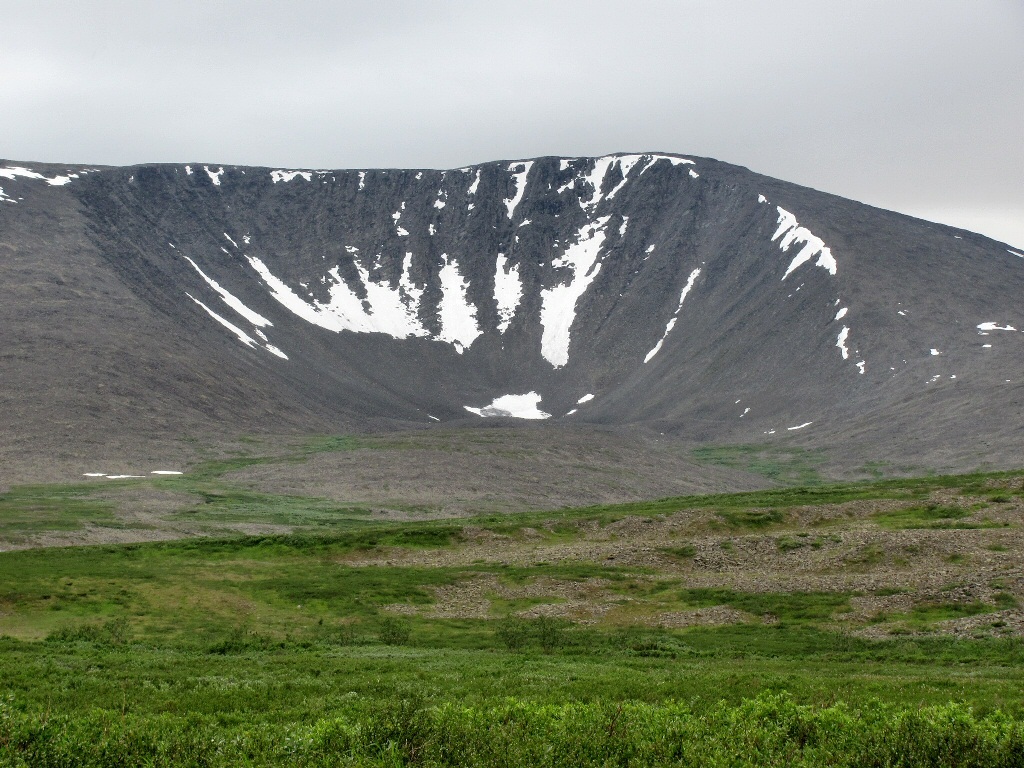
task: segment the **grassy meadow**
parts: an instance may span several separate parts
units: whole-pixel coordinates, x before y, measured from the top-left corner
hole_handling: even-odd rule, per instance
[[[313,498],[262,493],[231,485],[228,473],[250,457],[202,464],[183,476],[144,480],[153,492],[188,495],[191,506],[179,513],[211,522],[290,523],[293,532],[206,536],[140,543],[26,548],[0,553],[0,764],[33,766],[236,765],[1024,765],[1024,661],[1020,516],[1024,508],[1024,472],[779,487],[772,490],[540,512],[401,522],[376,520],[370,511]],[[119,525],[110,484],[15,488],[0,496],[0,523],[9,542],[45,531]]]

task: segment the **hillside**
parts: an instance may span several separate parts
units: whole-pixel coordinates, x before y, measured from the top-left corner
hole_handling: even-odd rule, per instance
[[[802,447],[825,453],[835,474],[871,466],[952,469],[1014,466],[1021,448],[1022,256],[1012,248],[974,234],[880,210],[704,158],[641,154],[496,162],[453,170],[288,170],[197,164],[97,168],[0,161],[0,400],[3,461],[14,479],[58,479],[108,461],[191,462],[200,446],[222,446],[239,437],[476,426],[513,417],[533,419],[556,431],[568,425],[598,441],[610,430],[637,430],[693,447],[706,443]]]

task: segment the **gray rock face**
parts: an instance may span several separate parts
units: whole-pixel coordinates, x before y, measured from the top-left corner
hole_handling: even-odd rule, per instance
[[[886,212],[706,158],[648,154],[500,162],[453,170],[300,171],[194,164],[95,169],[0,161],[0,391],[4,433],[14,439],[97,440],[124,433],[178,434],[201,429],[331,431],[359,426],[515,417],[577,423],[642,424],[699,441],[752,442],[789,438],[854,451],[858,458],[914,458],[928,465],[1020,464],[1023,255],[979,235]]]

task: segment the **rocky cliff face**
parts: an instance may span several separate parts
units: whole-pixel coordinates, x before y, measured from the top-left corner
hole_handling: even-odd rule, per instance
[[[452,170],[291,170],[190,164],[96,169],[0,161],[0,241],[4,354],[0,376],[10,434],[62,433],[72,440],[84,430],[292,429],[325,431],[390,422],[426,424],[510,416],[573,423],[644,424],[699,440],[745,442],[788,438],[882,448],[898,440],[902,453],[958,456],[961,463],[989,461],[1018,445],[1024,319],[1018,304],[1024,282],[1024,255],[978,235],[901,216],[755,174],[714,160],[659,153],[499,162]]]

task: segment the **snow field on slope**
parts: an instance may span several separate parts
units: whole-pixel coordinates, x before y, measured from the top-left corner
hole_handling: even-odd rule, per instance
[[[551,261],[554,268],[569,268],[570,282],[541,290],[541,323],[543,327],[541,346],[541,355],[557,369],[568,363],[571,327],[575,319],[577,302],[598,274],[600,267],[598,256],[606,238],[606,227],[610,216],[603,216],[581,228],[576,234],[576,242],[568,246],[562,256]]]
[[[534,391],[519,395],[510,394],[496,398],[491,404],[478,408],[464,405],[465,410],[482,417],[507,417],[523,419],[544,419],[551,418],[550,414],[539,409],[539,405],[542,399],[541,395]]]
[[[519,271],[519,265],[510,266],[506,267],[508,260],[504,254],[499,253],[496,260],[494,294],[499,316],[498,331],[503,334],[506,332],[514,316],[523,295],[523,286]]]

